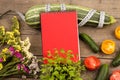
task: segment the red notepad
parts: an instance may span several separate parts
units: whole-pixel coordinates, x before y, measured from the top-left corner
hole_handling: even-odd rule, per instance
[[[77,17],[77,15],[76,11],[71,11],[69,12],[52,12],[42,13],[40,14],[41,18],[41,24],[42,40],[42,51],[43,57],[48,57],[48,51],[52,51],[50,52],[54,51],[55,48],[59,50],[62,49],[66,50],[64,51],[70,50],[74,51],[71,53],[74,54],[75,57],[72,60],[75,62],[79,60],[80,56],[79,44],[78,33]]]

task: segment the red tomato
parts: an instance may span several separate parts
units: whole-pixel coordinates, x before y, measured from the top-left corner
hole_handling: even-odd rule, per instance
[[[114,72],[113,70],[111,77],[110,75],[110,80],[120,80],[120,70],[116,70]]]
[[[97,57],[93,56],[88,56],[90,57],[85,58],[84,63],[85,65],[88,70],[95,70],[99,68],[101,63],[99,59]]]

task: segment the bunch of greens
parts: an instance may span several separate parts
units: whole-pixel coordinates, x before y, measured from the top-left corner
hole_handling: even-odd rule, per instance
[[[81,77],[80,72],[81,74],[81,71],[85,70],[85,68],[83,64],[82,66],[80,61],[76,62],[75,62],[71,60],[74,56],[70,53],[72,52],[71,50],[65,51],[64,49],[58,50],[56,48],[53,54],[51,51],[48,51],[48,59],[47,57],[43,59],[43,62],[45,62],[45,64],[42,64],[41,67],[40,72],[41,70],[40,80],[83,80]],[[47,60],[47,64],[46,62]]]

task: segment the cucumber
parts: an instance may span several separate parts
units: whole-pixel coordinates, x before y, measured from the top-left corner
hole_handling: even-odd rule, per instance
[[[40,24],[40,13],[45,12],[45,5],[36,5],[34,6],[33,6],[30,8],[28,10],[25,14],[25,19],[27,24],[30,25],[36,25]],[[78,22],[82,20],[88,13],[91,9],[89,8],[87,8],[79,6],[70,5],[66,5],[66,11],[76,10],[77,11],[78,21]],[[87,25],[93,26],[97,26],[99,22],[100,13],[101,12],[97,11],[86,24]],[[107,13],[105,16],[104,25],[107,25],[115,23],[116,21],[113,16],[109,16]],[[53,4],[49,7],[51,7],[51,10],[52,12],[57,11],[61,11],[61,9],[60,4]]]
[[[116,67],[120,65],[120,50],[114,59],[113,58],[112,65],[114,67]]]
[[[88,45],[91,49],[92,51],[96,53],[100,51],[100,49],[98,45],[96,43],[88,34],[84,33],[79,33],[79,38],[85,42],[87,45],[88,43]]]
[[[108,64],[102,64],[99,70],[95,80],[108,80],[109,67]]]

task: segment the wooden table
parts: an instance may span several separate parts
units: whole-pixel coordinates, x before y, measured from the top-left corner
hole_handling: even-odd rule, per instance
[[[94,54],[87,45],[80,40],[80,46],[81,58],[83,59],[88,56],[93,55],[99,57],[102,63],[110,63],[114,57],[116,53],[120,48],[120,40],[116,39],[114,35],[114,30],[116,27],[116,26],[120,25],[120,0],[0,0],[0,14],[8,10],[14,10],[19,11],[23,13],[25,13],[28,9],[29,8],[34,5],[40,4],[40,5],[48,3],[54,4],[52,3],[62,3],[75,5],[79,6],[83,6],[92,8],[98,10],[103,10],[107,13],[114,16],[117,20],[117,23],[116,23],[112,25],[107,26],[102,29],[98,29],[93,27],[84,26],[84,27],[79,28],[79,32],[84,32],[88,34],[96,41],[99,46],[103,40],[108,39],[114,40],[116,43],[116,50],[114,54],[110,55],[106,55],[101,52],[97,54]],[[40,30],[36,30],[30,27],[20,19],[18,15],[14,13],[9,13],[1,19],[0,20],[0,26],[5,26],[5,27],[8,31],[11,25],[11,18],[14,16],[18,16],[19,20],[20,20],[21,28],[21,33],[22,39],[26,39],[24,38],[29,37],[32,45],[30,51],[36,55],[36,56],[41,57],[41,47],[42,49],[41,42],[41,32]],[[86,72],[82,74],[82,78],[83,76],[84,80],[88,80],[89,77],[91,79],[89,80],[94,80],[97,71],[86,71]],[[10,78],[6,78],[5,80],[22,80],[20,76],[11,76]],[[110,67],[110,74],[113,70],[117,69],[120,69],[120,66],[116,67],[117,68]],[[29,80],[34,80],[32,79],[26,79]]]

